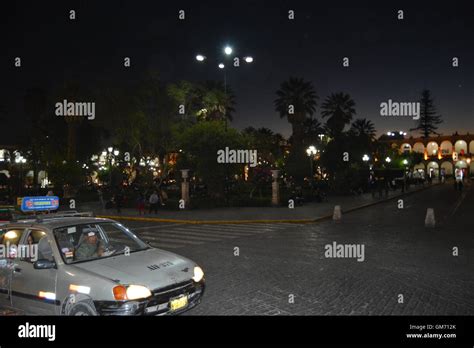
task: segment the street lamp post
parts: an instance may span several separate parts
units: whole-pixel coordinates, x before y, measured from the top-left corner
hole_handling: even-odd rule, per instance
[[[227,103],[227,78],[226,67],[224,63],[220,62],[218,65],[218,68],[224,71],[224,89],[226,100]],[[229,56],[235,51],[228,45],[224,47],[223,51],[225,56]],[[207,58],[207,57],[201,54],[197,54],[195,59],[199,62],[204,62]],[[247,56],[243,58],[246,63],[252,63],[253,61],[253,57],[249,56]],[[227,117],[228,116],[224,115],[225,127],[226,132],[227,130],[228,125]],[[227,113],[227,105],[225,105],[225,113]]]
[[[112,146],[107,148],[107,156],[109,168],[109,186],[112,187],[112,160],[119,155],[119,151],[118,149],[114,149]]]
[[[220,62],[218,65],[218,68],[224,71],[224,84],[225,102],[224,121],[225,131],[226,133],[228,128],[227,111],[227,101],[228,103],[227,96],[227,76],[226,67],[224,63]],[[228,45],[223,48],[225,56],[230,56],[233,52],[233,48]],[[228,167],[226,167],[225,182],[226,198],[228,198]],[[207,57],[201,54],[196,55],[196,60],[199,62],[204,62]],[[243,60],[247,63],[252,63],[254,59],[250,56],[246,56]]]
[[[310,160],[310,172],[311,184],[313,180],[313,156],[316,155],[317,151],[318,150],[314,147],[316,146],[310,145],[306,150],[308,156]]]

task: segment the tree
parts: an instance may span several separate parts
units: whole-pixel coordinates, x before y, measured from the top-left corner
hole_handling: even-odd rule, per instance
[[[175,109],[179,111],[180,107],[184,105],[184,113],[179,115],[187,119],[191,118],[195,118],[201,106],[198,90],[198,86],[188,81],[183,80],[178,83],[169,84],[166,90],[168,95],[171,99],[174,104]]]
[[[274,102],[275,108],[281,118],[286,118],[292,127],[292,140],[296,151],[299,151],[295,148],[301,149],[304,135],[304,129],[303,125],[308,116],[312,116],[315,112],[317,104],[318,97],[312,83],[301,78],[290,77],[289,80],[285,81],[281,84],[280,89],[276,92],[277,98]]]
[[[230,128],[226,131],[224,124],[219,121],[209,121],[207,122],[200,122],[186,129],[180,134],[178,134],[178,146],[181,151],[178,160],[178,167],[184,169],[192,169],[197,176],[201,179],[207,187],[210,194],[215,198],[222,198],[224,194],[225,178],[229,175],[242,172],[244,164],[238,164],[218,163],[217,158],[217,151],[224,150],[227,146],[231,149],[242,149],[244,145],[242,137],[235,129]],[[187,168],[182,167],[187,166]]]
[[[200,107],[196,114],[198,120],[218,120],[225,121],[227,120],[232,121],[232,115],[235,111],[235,95],[230,87],[225,87],[221,81],[207,81],[202,84],[198,85],[195,93],[200,101]]]
[[[267,167],[275,166],[275,162],[279,159],[283,157],[283,150],[282,145],[284,141],[282,135],[278,133],[274,133],[271,129],[263,127],[256,129],[252,127],[248,127],[243,130],[243,135],[247,138],[246,141],[248,148],[252,149],[256,149],[258,154],[258,159],[262,161]]]
[[[30,127],[27,141],[25,142],[26,148],[30,155],[30,160],[33,172],[33,186],[35,190],[38,189],[38,176],[39,168],[44,152],[48,135],[45,126],[48,120],[46,119],[48,98],[46,93],[43,89],[37,88],[32,88],[26,91],[24,98],[24,106],[25,112],[29,121]]]
[[[71,80],[64,83],[54,98],[55,102],[62,102],[64,100],[74,103],[79,102],[85,102],[93,99],[91,91],[85,88],[77,81]],[[75,161],[77,154],[77,141],[79,129],[80,129],[83,122],[87,122],[87,117],[68,116],[70,115],[62,117],[67,125],[67,152],[66,157],[68,161]]]
[[[375,139],[376,133],[375,126],[373,122],[364,118],[365,119],[358,119],[353,122],[350,130],[355,136],[359,137],[363,137],[367,138],[371,141]]]
[[[165,156],[176,148],[172,130],[179,120],[176,105],[182,96],[180,88],[190,88],[185,82],[168,89],[160,80],[157,73],[152,71],[143,79],[132,85],[101,89],[101,113],[105,115],[105,126],[111,130],[111,143],[118,145],[122,152],[129,152],[131,156],[131,166],[130,171],[137,174],[136,179],[140,179],[140,161],[146,157],[158,157],[161,173],[167,174]]]
[[[419,131],[424,138],[428,138],[431,134],[440,135],[435,131],[439,128],[436,126],[442,123],[441,115],[438,115],[436,109],[434,105],[433,99],[429,90],[426,89],[422,91],[422,96],[420,100],[420,116],[417,122],[417,126],[409,131]]]
[[[318,144],[321,142],[321,138],[318,136],[324,132],[324,130],[321,124],[317,119],[313,118],[307,118],[303,123],[303,143],[304,147],[308,147],[309,146]]]
[[[325,101],[322,105],[322,111],[321,113],[323,118],[327,118],[326,128],[330,136],[334,138],[340,137],[346,125],[350,123],[353,117],[356,113],[355,108],[355,103],[350,96],[350,95],[340,92],[338,93],[334,93],[327,97]]]

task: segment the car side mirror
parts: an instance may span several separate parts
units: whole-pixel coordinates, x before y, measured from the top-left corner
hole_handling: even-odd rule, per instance
[[[55,261],[51,261],[46,259],[39,259],[41,260],[37,260],[33,265],[34,269],[49,269],[57,267]]]

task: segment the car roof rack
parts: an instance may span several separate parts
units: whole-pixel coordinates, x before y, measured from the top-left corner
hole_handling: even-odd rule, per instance
[[[54,213],[45,214],[41,214],[26,216],[14,216],[11,222],[34,220],[37,222],[42,222],[45,220],[73,217],[94,217],[94,212],[79,212],[75,210],[70,210],[68,211],[62,211]]]

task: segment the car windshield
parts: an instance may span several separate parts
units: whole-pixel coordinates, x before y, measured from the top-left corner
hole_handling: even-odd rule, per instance
[[[113,222],[103,222],[99,223],[83,224],[71,225],[54,229],[54,234],[63,259],[66,264],[88,261],[123,254],[131,253],[149,248],[147,244],[140,240],[136,235],[119,223]]]

